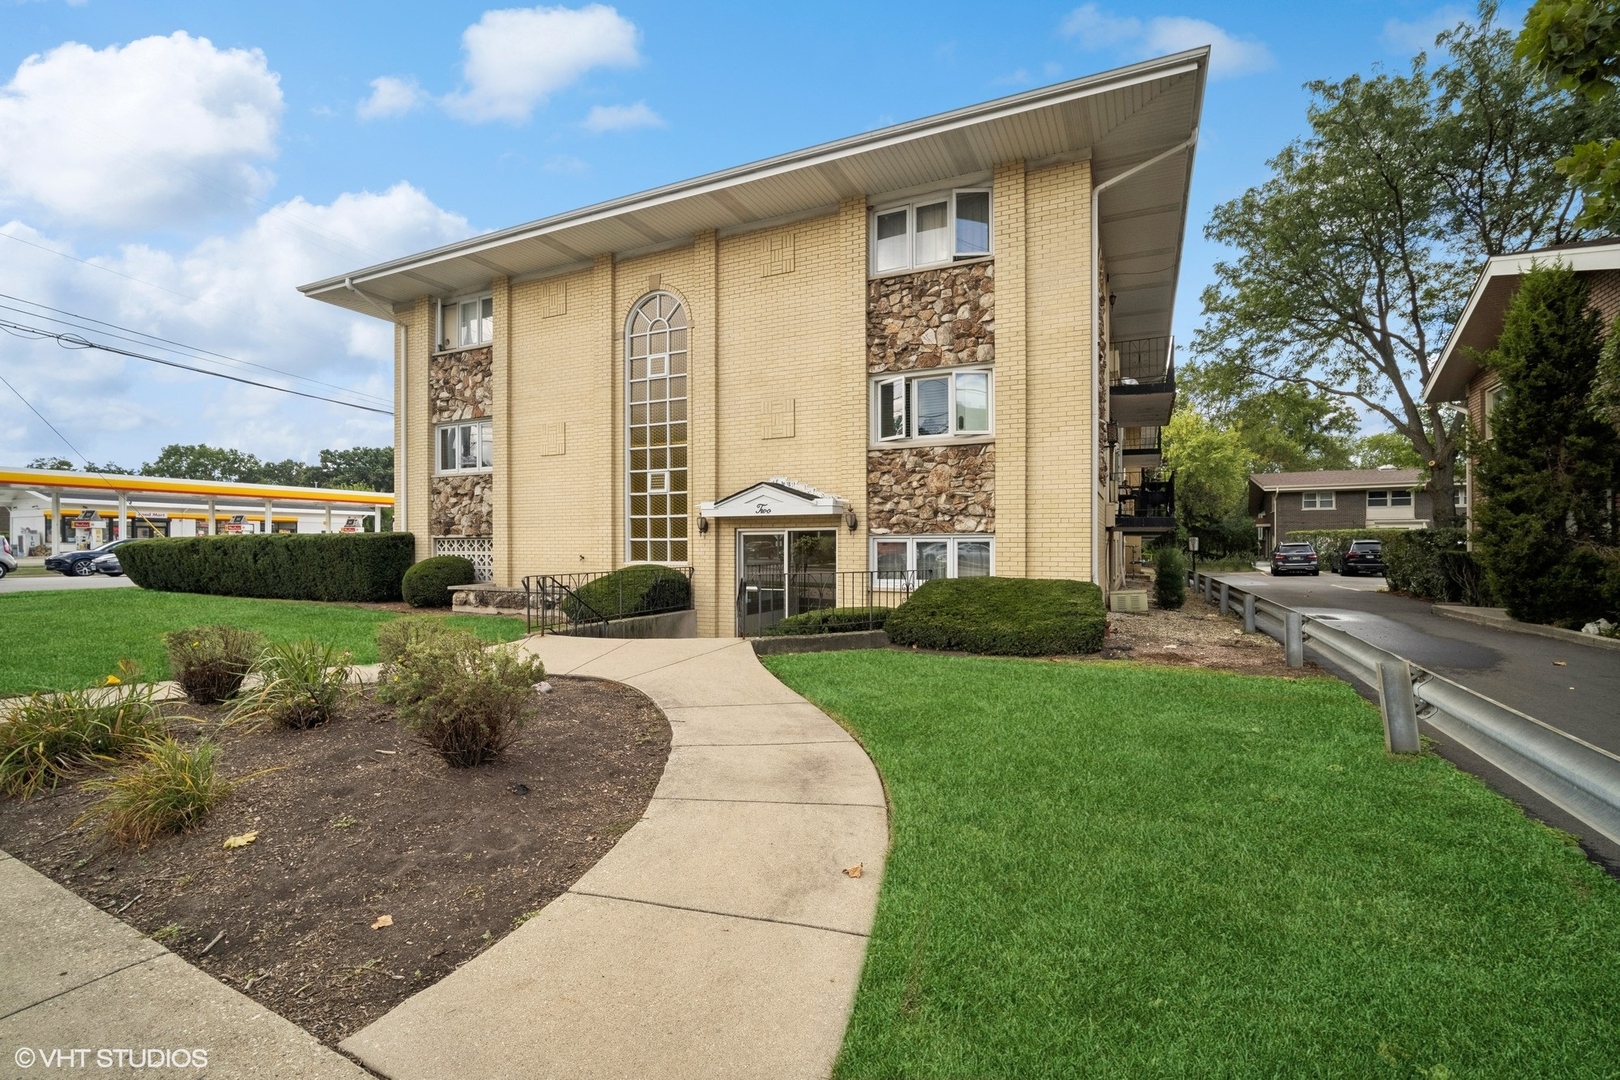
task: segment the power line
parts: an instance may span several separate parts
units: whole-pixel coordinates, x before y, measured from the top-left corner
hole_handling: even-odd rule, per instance
[[[207,362],[213,358],[275,374],[382,403],[388,400],[380,396],[311,378],[176,341],[135,329],[0,292],[0,298],[12,300],[30,307],[63,315],[105,328],[123,331],[136,337],[113,334],[107,336],[141,345],[153,342],[172,347],[168,351]],[[35,311],[0,304],[0,309],[33,316],[94,333],[99,331],[69,320],[40,315]]]
[[[170,367],[297,396],[384,415],[393,415],[392,409],[384,409],[297,390],[144,354],[89,340],[78,335],[61,333],[0,319],[0,329],[15,336],[55,340],[59,346],[68,349],[91,349],[142,360]]]

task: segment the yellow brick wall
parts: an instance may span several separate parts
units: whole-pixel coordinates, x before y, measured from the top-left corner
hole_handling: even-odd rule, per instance
[[[406,491],[405,519],[395,527],[415,534],[415,557],[419,560],[431,555],[430,519],[430,493],[433,459],[431,405],[428,399],[429,376],[428,371],[434,333],[433,300],[425,297],[418,299],[409,314],[400,317],[405,339],[401,409],[404,416],[396,417],[396,429],[404,435],[404,454],[396,454],[396,485],[396,491]]]
[[[1026,178],[1023,161],[999,166],[993,173],[993,246],[996,264],[996,334],[993,424],[997,445],[995,559],[996,572],[1003,576],[1026,576],[1028,572],[1029,398],[1028,349],[1028,284]]]
[[[1049,166],[1029,173],[1025,182],[1025,257],[1027,264],[1027,504],[1026,575],[1034,577],[1092,580],[1094,500],[1106,497],[1097,483],[1096,447],[1097,405],[1090,323],[1091,293],[1089,215],[1090,181],[1089,161]],[[1003,288],[998,268],[998,295]],[[1001,328],[998,317],[998,359]]]

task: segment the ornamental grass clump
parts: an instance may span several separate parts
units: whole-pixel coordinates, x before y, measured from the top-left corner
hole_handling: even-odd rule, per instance
[[[0,718],[0,793],[27,798],[45,788],[53,789],[67,775],[86,766],[110,763],[133,748],[166,732],[166,724],[154,702],[155,686],[147,682],[124,686],[110,681],[108,685],[82,690],[34,695],[10,707]]]
[[[511,745],[521,731],[526,710],[536,697],[535,685],[544,678],[544,665],[511,646],[485,648],[480,640],[465,631],[432,632],[394,652],[383,668],[377,692],[378,699],[394,705],[401,723],[452,767],[473,767],[493,760]]]
[[[264,636],[256,632],[222,625],[190,627],[163,635],[171,672],[188,695],[199,704],[212,704],[229,699],[238,693],[256,658],[263,652],[266,642]]]
[[[105,793],[79,820],[96,820],[100,831],[121,843],[146,844],[164,834],[181,831],[198,823],[213,807],[230,795],[233,785],[217,774],[218,744],[205,739],[188,745],[167,737],[145,743],[139,760],[134,767],[117,775],[84,783],[86,789]]]
[[[329,721],[347,696],[352,672],[351,655],[346,651],[311,640],[289,643],[276,643],[266,647],[254,662],[253,673],[257,678],[256,686],[233,712],[232,720],[264,718],[281,727],[298,730],[319,726]]]

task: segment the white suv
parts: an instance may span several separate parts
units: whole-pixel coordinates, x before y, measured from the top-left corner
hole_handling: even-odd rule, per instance
[[[0,535],[0,579],[8,573],[15,570],[18,564],[9,539]]]

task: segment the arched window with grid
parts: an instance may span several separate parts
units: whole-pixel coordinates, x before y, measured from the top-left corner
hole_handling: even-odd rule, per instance
[[[632,310],[626,328],[628,556],[630,562],[685,563],[688,559],[688,322],[682,302],[669,293],[655,292],[640,300]]]

